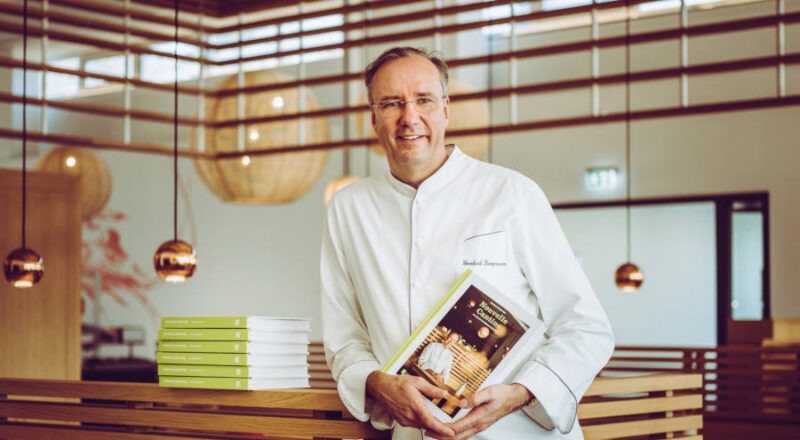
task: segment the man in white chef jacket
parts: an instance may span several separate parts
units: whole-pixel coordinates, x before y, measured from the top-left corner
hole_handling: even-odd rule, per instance
[[[456,146],[444,144],[449,115],[446,62],[420,49],[401,47],[388,50],[366,67],[365,76],[373,127],[387,155],[389,172],[356,181],[335,195],[327,210],[321,253],[323,332],[327,360],[334,376],[341,399],[354,416],[379,428],[393,428],[393,439],[568,439],[583,439],[576,415],[579,400],[613,351],[613,337],[606,315],[574,256],[543,192],[534,182],[520,173],[468,157]],[[384,374],[379,371],[467,267],[478,273],[540,319],[547,330],[524,364],[508,383],[489,385],[461,403],[472,410],[456,421],[438,421],[425,404],[426,397],[441,398],[445,392],[417,376]]]

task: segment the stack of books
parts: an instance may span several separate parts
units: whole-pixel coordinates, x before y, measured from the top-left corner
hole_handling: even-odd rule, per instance
[[[164,387],[246,390],[310,387],[308,363],[310,320],[305,318],[282,318],[262,316],[186,317],[162,317],[159,331],[157,360],[159,380],[159,385]]]

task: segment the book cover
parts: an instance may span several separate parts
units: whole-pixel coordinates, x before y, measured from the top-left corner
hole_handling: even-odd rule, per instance
[[[158,343],[158,350],[164,352],[182,352],[205,353],[239,353],[262,354],[301,354],[307,357],[308,351],[308,344],[268,343],[244,341],[198,341],[160,340]]]
[[[160,328],[158,334],[159,340],[193,340],[216,341],[250,341],[267,342],[305,344],[309,343],[308,332],[272,332],[247,329],[184,329]]]
[[[284,332],[289,331],[310,332],[310,318],[286,318],[263,316],[169,316],[161,318],[161,328],[226,328],[230,329],[234,328],[259,330],[266,331],[279,331]]]
[[[183,364],[158,364],[158,376],[184,376],[207,377],[224,377],[258,379],[289,378],[309,377],[308,365],[296,366],[268,366],[264,367],[248,366],[193,365]]]
[[[258,379],[236,378],[204,377],[178,376],[159,376],[159,386],[165,387],[182,388],[212,389],[233,390],[252,390],[275,389],[300,388],[309,388],[309,381],[308,377],[278,378]]]
[[[438,418],[446,421],[464,415],[467,411],[458,407],[461,397],[468,397],[481,388],[496,383],[501,383],[520,367],[530,354],[532,346],[544,331],[543,325],[529,312],[472,271],[467,269],[459,278],[453,286],[382,369],[383,373],[416,375],[448,392],[445,398],[429,401],[429,406]]]
[[[162,364],[209,365],[250,366],[268,367],[269,366],[303,366],[307,365],[308,357],[306,353],[295,354],[289,353],[256,354],[242,353],[208,353],[200,352],[196,353],[188,352],[163,352],[159,351],[157,354],[157,363]]]

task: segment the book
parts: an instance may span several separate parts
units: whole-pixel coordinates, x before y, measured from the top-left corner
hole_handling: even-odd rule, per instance
[[[194,365],[184,364],[164,364],[158,363],[158,376],[186,376],[209,377],[232,377],[258,379],[308,377],[308,365],[286,366],[267,366],[263,367],[249,366]]]
[[[448,392],[447,397],[425,401],[439,420],[451,421],[464,415],[469,411],[458,406],[461,398],[470,396],[479,389],[495,383],[502,383],[514,374],[530,356],[544,331],[544,326],[532,313],[505,295],[487,281],[468,269],[462,274],[451,288],[383,367],[382,372],[392,374],[407,374],[421,377]]]
[[[157,364],[211,365],[248,366],[262,367],[277,366],[307,366],[308,356],[305,352],[301,353],[283,353],[261,354],[237,353],[223,353],[161,352],[157,352]]]
[[[159,376],[159,387],[211,389],[238,390],[288,389],[286,388],[309,388],[309,377],[272,378],[262,379],[234,378],[206,377],[176,376]]]
[[[306,332],[310,331],[310,318],[284,318],[264,316],[169,316],[161,318],[161,328],[213,328],[230,329],[234,328],[267,331],[295,331]]]
[[[301,354],[307,357],[308,351],[308,344],[295,344],[273,343],[242,341],[190,341],[168,340],[158,340],[158,350],[164,352],[182,352],[205,353],[239,353],[262,354]]]
[[[277,332],[246,329],[201,329],[187,328],[183,329],[161,328],[158,333],[158,340],[182,340],[186,341],[191,340],[214,341],[245,341],[276,342],[286,344],[292,343],[297,344],[309,344],[309,337],[307,332]]]

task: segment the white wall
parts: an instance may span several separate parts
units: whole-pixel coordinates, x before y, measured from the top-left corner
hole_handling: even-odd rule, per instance
[[[618,266],[627,261],[626,211],[625,207],[558,210],[557,216],[581,264],[605,309],[612,324],[617,345],[704,346],[716,346],[716,317],[717,313],[715,215],[713,202],[656,206],[636,206],[631,208],[631,260],[643,270],[646,280],[636,292],[621,292],[615,285],[614,274]]]

